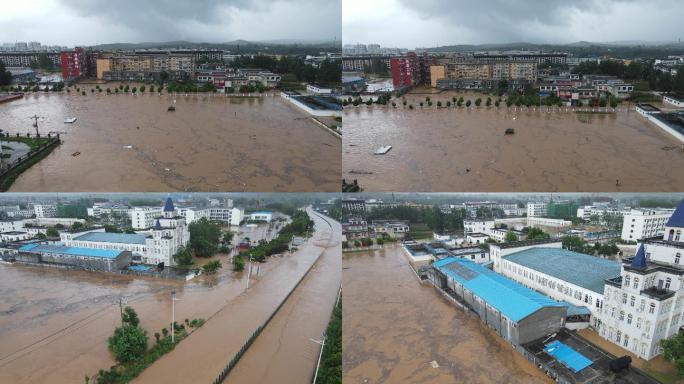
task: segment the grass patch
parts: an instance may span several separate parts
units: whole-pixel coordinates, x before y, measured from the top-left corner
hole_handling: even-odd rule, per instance
[[[678,380],[676,376],[666,374],[666,373],[656,371],[648,369],[644,369],[645,374],[646,373],[660,382],[664,384],[674,384],[678,382]]]
[[[339,304],[334,308],[331,317],[326,333],[326,341],[321,358],[321,362],[316,383],[335,384],[342,384],[342,301],[340,300]]]
[[[205,323],[205,319],[194,319],[190,321],[186,319],[185,325],[176,325],[177,328],[174,341],[171,341],[171,334],[160,338],[152,347],[147,350],[142,358],[130,363],[116,365],[111,367],[106,371],[102,369],[98,372],[97,376],[85,382],[92,384],[124,384],[129,382],[138,376],[143,371],[161,357],[175,348],[175,346],[188,336],[186,326],[192,328],[197,328],[201,326]]]
[[[0,192],[4,192],[8,190],[19,175],[44,158],[52,152],[58,145],[54,145],[45,149],[38,154],[23,162],[18,166],[14,168],[0,178]],[[31,138],[15,137],[13,138],[2,138],[6,141],[11,141],[24,142],[23,139],[29,139],[25,143],[31,147],[31,151],[38,148],[41,142]],[[40,140],[49,140],[41,138]],[[34,143],[35,147],[30,143]]]

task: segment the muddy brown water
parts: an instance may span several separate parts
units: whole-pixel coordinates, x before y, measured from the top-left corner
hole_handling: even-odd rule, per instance
[[[264,279],[233,300],[208,320],[206,324],[188,337],[172,351],[165,355],[142,373],[134,382],[139,383],[211,383],[233,357],[259,325],[265,321],[309,268],[318,260],[319,255],[328,256],[341,249],[341,227],[335,222],[330,225],[318,216],[310,213],[317,226],[317,232],[313,240],[300,248],[295,257],[289,259],[271,272],[268,279]],[[281,319],[274,319],[283,338],[273,337],[270,330],[264,332],[266,346],[257,346],[256,354],[260,351],[265,354],[273,351],[273,343],[281,343],[283,350],[272,355],[276,365],[265,375],[283,373],[282,383],[297,382],[295,378],[306,373],[311,374],[315,361],[310,358],[312,350],[295,350],[301,345],[300,340],[288,341],[311,334],[319,334],[318,327],[325,327],[312,319],[301,325],[288,325],[287,316]],[[245,375],[256,380],[260,380],[262,372],[246,372]],[[324,318],[330,315],[330,308],[319,306],[320,315]],[[229,376],[227,382],[237,382]],[[310,326],[306,331],[302,331],[304,325]],[[245,364],[253,364],[249,357]],[[281,371],[290,368],[292,373]],[[261,364],[265,365],[267,360],[262,359]],[[296,381],[287,381],[291,378]]]
[[[40,132],[64,132],[64,143],[43,160],[22,174],[12,186],[11,191],[174,191],[178,190],[211,191],[338,191],[341,166],[341,141],[325,131],[308,116],[273,93],[259,98],[229,98],[219,95],[171,95],[163,94],[123,95],[89,94],[84,96],[72,94],[28,94],[22,99],[0,104],[0,118],[3,130],[12,134],[34,132],[29,116],[38,115]],[[68,117],[78,117],[75,124],[64,124],[63,120]],[[175,99],[177,111],[166,112]]]
[[[333,307],[336,301],[341,279],[341,246],[326,250],[312,270],[288,299],[284,305],[243,357],[228,377],[225,383],[307,383],[311,381],[315,369],[321,346],[310,340],[320,340],[327,327]]]
[[[457,109],[417,107],[418,100],[424,100],[426,95],[408,95],[408,102],[414,104],[414,110],[404,109],[399,100],[397,108],[377,106],[345,108],[343,115],[344,125],[343,150],[343,178],[357,180],[366,191],[585,191],[677,191],[684,188],[684,154],[678,141],[636,113],[631,106],[629,111],[612,114],[598,114],[563,112],[543,113],[502,108]],[[392,150],[387,155],[379,156],[371,154],[382,145],[393,145]],[[431,95],[432,101],[451,99],[452,94]],[[504,135],[505,128],[515,128],[515,135]]]
[[[343,254],[343,372],[345,384],[417,383],[551,383],[546,376],[484,325],[475,316],[464,311],[447,301],[432,286],[420,284],[398,246],[389,246],[376,251]],[[438,369],[431,366],[432,360],[438,363]]]
[[[240,319],[234,321],[253,326],[257,320],[250,311],[272,311],[277,300],[282,298],[290,287],[286,284],[302,276],[303,271],[322,250],[331,231],[324,229],[295,253],[273,258],[259,267],[259,276],[253,275],[247,289],[247,273],[233,273],[226,256],[219,257],[224,266],[217,276],[203,276],[188,283],[43,267],[0,264],[0,383],[83,383],[85,375],[92,375],[102,368],[106,369],[115,363],[107,348],[107,339],[120,321],[118,301],[121,297],[138,312],[143,327],[154,343],[153,333],[169,326],[171,314],[171,290],[177,291],[176,318],[181,323],[184,319],[221,317],[217,313],[228,313]],[[230,337],[247,337],[231,327]],[[217,369],[206,373],[212,379],[218,373]],[[193,340],[194,333],[180,344]],[[170,375],[175,375],[181,368],[171,370]],[[239,311],[232,308],[251,309]],[[212,325],[211,319],[204,326]]]

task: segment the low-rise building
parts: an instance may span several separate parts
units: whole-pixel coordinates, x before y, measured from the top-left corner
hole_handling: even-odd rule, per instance
[[[342,233],[346,240],[352,240],[364,238],[369,238],[369,231],[367,222],[363,218],[357,217],[351,217],[342,223]]]
[[[34,243],[21,246],[18,250],[10,255],[3,255],[3,258],[8,258],[13,261],[31,264],[49,264],[89,270],[112,272],[122,269],[130,264],[132,256],[130,251],[126,251],[113,249],[105,249],[83,248],[51,244]]]
[[[623,222],[621,239],[625,241],[637,241],[641,239],[654,237],[662,234],[668,220],[675,210],[669,209],[633,209],[628,213],[623,215]]]
[[[315,83],[308,83],[306,87],[307,91],[313,94],[329,94],[333,93],[333,89],[330,87]]]
[[[587,318],[587,324],[599,329],[599,316],[602,306],[605,280],[619,276],[620,270],[619,262],[557,248],[545,248],[537,247],[509,254],[502,258],[499,269],[502,274],[520,283],[557,300],[564,301],[578,307],[584,307],[591,313],[591,318]]]
[[[33,204],[34,213],[36,218],[49,218],[56,217],[57,210],[57,206],[54,204]]]
[[[384,235],[388,236],[392,238],[404,238],[410,231],[410,225],[408,221],[382,220],[377,220],[372,222],[370,227],[375,235]]]
[[[464,228],[464,233],[468,234],[471,233],[479,233],[489,235],[494,228],[495,228],[495,224],[494,220],[464,220],[463,224]]]
[[[572,222],[568,220],[548,218],[544,217],[527,217],[527,227],[543,227],[560,228],[564,228],[572,226]]]
[[[256,211],[258,212],[254,212],[249,215],[249,220],[254,221],[256,221],[271,222],[273,218],[273,212],[267,211]]]
[[[516,346],[544,338],[559,331],[567,315],[568,307],[518,283],[494,272],[489,269],[471,261],[458,258],[447,258],[434,263],[428,273],[429,280],[445,294],[462,303],[478,315],[480,319],[505,340]]]
[[[469,244],[483,244],[489,239],[489,235],[487,234],[476,232],[472,232],[474,233],[467,233],[466,236],[466,242]]]
[[[504,228],[496,228],[491,231],[489,235],[491,239],[500,242],[506,242],[506,237],[510,233],[516,236],[514,241],[522,241],[526,239],[527,235],[526,233],[521,231]]]

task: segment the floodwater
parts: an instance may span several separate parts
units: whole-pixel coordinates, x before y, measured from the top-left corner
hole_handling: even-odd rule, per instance
[[[343,372],[345,384],[415,383],[551,383],[546,376],[483,324],[476,316],[464,311],[447,301],[431,286],[421,284],[410,268],[399,246],[391,245],[376,251],[343,254],[343,352]],[[430,366],[434,360],[438,368]]]
[[[134,382],[139,383],[209,383],[213,381],[259,325],[267,319],[304,274],[319,258],[341,253],[341,230],[340,225],[309,212],[317,226],[314,239],[300,248],[295,257],[289,259],[271,272],[268,279],[263,279],[236,298],[209,319],[206,324],[143,372]],[[324,329],[326,325],[316,321],[317,316],[329,317],[332,307],[330,303],[318,307],[319,314],[306,322],[312,329],[302,330],[301,325],[291,324],[286,315],[274,319],[275,329],[281,331],[282,338],[274,338],[269,324],[263,334],[270,341],[281,344],[282,351],[269,345],[254,346],[265,354],[271,353],[275,365],[270,372],[244,372],[246,376],[259,380],[273,374],[282,374],[282,382],[292,382],[286,378],[310,375],[316,362],[311,356],[313,351],[308,349],[296,350],[302,343],[296,338],[320,334],[318,328]],[[326,268],[323,263],[311,278],[311,282],[316,280],[316,275]],[[254,363],[254,357],[248,357],[245,370]],[[286,305],[282,307],[300,314],[299,310]],[[312,296],[306,288],[301,299]],[[299,293],[295,293],[294,300],[298,301]],[[234,382],[230,375],[226,382]],[[267,360],[263,358],[261,370]],[[335,271],[329,271],[326,276]]]
[[[320,340],[325,332],[334,305],[336,301],[341,281],[341,247],[337,246],[326,250],[311,271],[246,353],[227,378],[226,383],[306,383],[311,381],[314,373],[321,346],[310,340]]]
[[[414,110],[404,109],[399,99],[397,108],[378,106],[349,107],[344,109],[343,177],[349,180],[357,179],[364,191],[567,191],[678,191],[684,187],[684,154],[681,143],[636,113],[632,106],[626,112],[627,105],[620,105],[623,111],[612,114],[596,114],[586,113],[526,111],[482,106],[478,109],[435,108],[439,99],[443,102],[465,94],[448,93],[430,95],[434,107],[421,109],[417,101],[425,101],[425,94],[407,96],[407,102],[414,105]],[[392,151],[382,156],[372,155],[375,150],[383,145],[393,145]],[[504,135],[505,128],[514,128],[515,135]],[[472,100],[482,96],[464,95]]]
[[[324,228],[296,253],[272,258],[266,263],[259,265],[259,274],[251,276],[248,289],[247,273],[234,273],[226,256],[219,256],[224,267],[216,276],[203,276],[187,283],[127,276],[50,268],[0,264],[0,374],[0,383],[68,383],[83,382],[86,375],[92,375],[102,368],[106,369],[115,363],[107,348],[107,339],[120,321],[118,301],[121,297],[138,312],[143,327],[154,343],[153,335],[171,322],[171,291],[176,289],[176,321],[182,322],[186,319],[201,318],[210,319],[200,330],[213,324],[211,320],[228,312],[246,322],[253,322],[249,312],[233,312],[234,302],[249,303],[255,310],[272,311],[275,306],[273,302],[258,299],[258,294],[282,299],[288,287],[281,283],[301,276],[303,267],[322,250],[320,236],[329,236],[330,231]],[[194,333],[180,345],[193,339]]]
[[[308,116],[274,94],[266,94],[260,98],[241,98],[212,95],[122,94],[88,93],[84,97],[73,92],[69,94],[28,94],[22,99],[0,104],[0,114],[4,131],[12,133],[35,133],[30,116],[40,115],[39,128],[41,133],[62,132],[64,143],[43,160],[22,174],[12,186],[12,191],[219,191],[338,191],[341,168],[341,141],[324,130]],[[66,117],[77,117],[75,124],[63,124]],[[166,110],[176,100],[176,112]]]

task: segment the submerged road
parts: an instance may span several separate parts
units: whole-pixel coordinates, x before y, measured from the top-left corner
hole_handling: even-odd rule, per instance
[[[289,267],[275,269],[270,272],[268,278],[249,288],[207,321],[205,325],[193,333],[173,350],[143,372],[134,382],[139,383],[211,383],[233,357],[259,325],[263,324],[312,265],[322,256],[327,260],[329,255],[340,249],[340,224],[331,225],[332,221],[309,210],[309,214],[315,223],[314,237],[299,249],[295,256],[284,263]],[[329,317],[331,308],[319,308],[324,317]],[[264,335],[268,337],[270,331],[267,326]],[[282,324],[278,316],[274,325]],[[290,298],[298,299],[298,292]],[[284,325],[281,329],[294,329]],[[324,269],[325,262],[318,267]],[[292,367],[296,364],[291,361]]]
[[[333,308],[336,302],[341,281],[341,242],[337,246],[326,249],[313,268],[285,303],[226,379],[225,383],[306,383],[311,381],[320,351],[320,345],[310,340],[320,340],[326,329]],[[339,237],[341,233],[340,223],[331,221],[334,228],[334,236]]]

